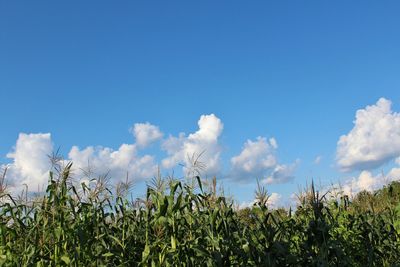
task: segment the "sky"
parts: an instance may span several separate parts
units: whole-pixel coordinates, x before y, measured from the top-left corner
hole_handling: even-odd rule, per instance
[[[349,193],[379,188],[386,182],[400,178],[400,32],[399,1],[353,1],[188,1],[71,1],[65,2],[43,1],[0,1],[0,166],[8,168],[7,179],[10,189],[17,191],[26,183],[32,191],[41,191],[47,182],[49,166],[48,154],[58,150],[66,161],[72,160],[77,170],[90,166],[99,174],[109,172],[111,182],[121,181],[128,173],[135,182],[133,194],[144,194],[144,186],[160,169],[163,175],[183,176],[188,170],[190,155],[201,155],[200,160],[204,165],[201,176],[210,178],[216,175],[226,194],[233,196],[241,206],[253,202],[257,178],[271,193],[271,206],[289,206],[295,194],[313,179],[322,187],[339,184]]]

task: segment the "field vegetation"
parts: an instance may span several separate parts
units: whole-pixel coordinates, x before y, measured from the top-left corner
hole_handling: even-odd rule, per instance
[[[183,180],[157,176],[148,185],[145,197],[133,199],[128,191],[131,185],[128,180],[113,187],[108,186],[106,177],[99,177],[90,182],[77,185],[71,179],[71,163],[62,168],[55,168],[50,174],[49,183],[45,194],[34,196],[23,195],[14,197],[7,193],[3,176],[1,183],[0,232],[0,266],[7,266],[400,266],[400,182],[393,182],[373,193],[364,191],[351,198],[343,194],[320,194],[312,183],[299,197],[299,204],[293,209],[269,209],[268,204],[268,192],[260,184],[255,193],[257,202],[250,208],[239,209],[232,200],[217,190],[216,178],[208,182],[195,175]]]

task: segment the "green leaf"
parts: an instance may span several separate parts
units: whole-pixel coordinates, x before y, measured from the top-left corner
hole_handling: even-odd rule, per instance
[[[145,248],[142,253],[142,261],[147,259],[150,253],[150,248],[148,244],[146,244]]]
[[[113,253],[109,252],[105,253],[101,256],[106,257],[110,257],[114,255]]]
[[[61,260],[67,264],[68,265],[69,265],[71,261],[67,255],[63,255],[61,258]]]

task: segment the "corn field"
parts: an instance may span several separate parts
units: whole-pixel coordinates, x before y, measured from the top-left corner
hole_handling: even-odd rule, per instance
[[[373,193],[362,192],[351,199],[345,195],[329,199],[315,190],[313,185],[300,197],[298,206],[292,210],[270,210],[265,201],[268,195],[262,186],[257,189],[257,202],[252,208],[238,209],[232,200],[216,192],[214,183],[209,189],[198,176],[193,177],[195,184],[174,179],[156,179],[147,188],[146,196],[141,199],[129,198],[123,183],[113,191],[98,181],[95,188],[85,183],[77,186],[70,182],[71,163],[57,173],[51,171],[46,194],[38,196],[14,198],[4,191],[1,197],[0,220],[0,266],[7,266],[400,266],[400,183],[394,182]]]

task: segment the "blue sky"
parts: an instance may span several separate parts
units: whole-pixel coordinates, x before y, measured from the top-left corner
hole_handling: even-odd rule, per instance
[[[230,193],[240,202],[252,200],[256,177],[230,180],[233,169],[232,158],[241,154],[247,140],[257,142],[257,137],[264,137],[266,149],[260,157],[272,155],[275,162],[257,169],[252,175],[268,177],[278,165],[292,166],[291,179],[267,185],[268,190],[281,195],[281,202],[312,178],[328,182],[332,180],[357,181],[369,173],[373,180],[381,169],[388,173],[395,168],[395,160],[400,154],[395,144],[390,151],[391,142],[397,144],[398,124],[397,113],[400,109],[400,22],[398,2],[350,1],[254,1],[248,4],[241,1],[176,1],[172,2],[142,1],[121,1],[117,4],[109,1],[71,1],[64,3],[49,1],[1,1],[0,6],[0,95],[1,103],[0,164],[14,164],[14,184],[35,180],[17,158],[19,134],[51,133],[52,148],[60,147],[66,159],[74,145],[83,151],[87,146],[99,146],[117,151],[121,144],[136,144],[131,129],[135,123],[148,122],[164,134],[146,147],[135,147],[138,160],[145,155],[153,157],[153,164],[162,164],[168,153],[162,148],[169,137],[184,132],[186,138],[199,129],[197,123],[202,115],[214,114],[223,127],[215,142],[195,141],[198,149],[202,144],[218,157],[218,167],[214,170]],[[378,159],[362,158],[350,166],[364,166],[344,173],[338,166],[337,150],[340,136],[350,134],[354,126],[356,111],[372,105],[385,109],[387,103],[377,104],[381,96],[392,102],[391,109],[376,116],[369,113],[359,124],[378,125],[387,114],[391,115],[386,124],[390,129],[378,137],[388,142],[372,144],[378,131],[367,127],[368,136],[361,145],[346,143],[341,157],[348,159],[344,152],[368,151]],[[273,137],[279,145],[275,150],[268,141]],[[181,171],[179,165],[163,171]],[[313,162],[318,155],[322,158],[318,165]],[[261,164],[256,154],[252,159]],[[27,155],[34,152],[24,149]],[[143,167],[154,166],[147,162]]]

